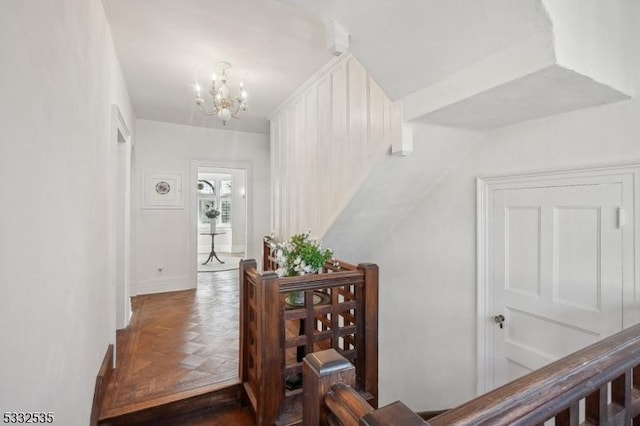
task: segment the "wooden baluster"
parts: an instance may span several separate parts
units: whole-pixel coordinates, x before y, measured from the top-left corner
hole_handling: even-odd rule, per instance
[[[305,312],[304,333],[306,337],[305,355],[314,352],[314,337],[316,326],[315,318],[314,313],[314,305],[313,301],[314,297],[314,290],[304,290],[305,304]]]
[[[607,386],[606,384],[586,397],[586,420],[596,426],[607,424]]]
[[[611,386],[611,393],[612,403],[619,405],[623,410],[625,412],[619,415],[624,416],[624,420],[623,424],[627,425],[631,425],[631,397],[632,375],[632,371],[627,371],[622,375],[613,380]]]
[[[363,382],[359,383],[365,391],[370,392],[374,399],[368,401],[374,408],[378,408],[378,289],[379,271],[377,265],[368,263],[362,263],[357,266],[364,274],[364,314],[360,313],[358,320],[364,329],[364,349],[358,346],[357,351],[358,361],[367,368],[361,374],[363,378]],[[362,360],[359,359],[363,356]]]
[[[636,394],[640,393],[640,366],[637,366],[633,368],[632,373],[632,384],[633,390]],[[633,425],[636,426],[640,426],[640,414],[638,414],[633,420]],[[631,398],[633,399],[633,403],[637,403],[637,399]]]
[[[303,417],[303,425],[318,425],[322,421],[323,425],[326,421],[326,412],[324,409],[324,396],[335,383],[342,382],[350,386],[355,386],[355,367],[343,357],[334,349],[326,350],[308,354],[303,361],[303,388],[304,392]]]
[[[578,426],[579,422],[579,403],[575,402],[569,407],[557,415],[555,417],[555,426]]]

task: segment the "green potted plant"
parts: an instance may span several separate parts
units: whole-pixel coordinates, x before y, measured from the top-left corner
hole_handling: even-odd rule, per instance
[[[322,240],[310,238],[310,231],[293,235],[290,239],[284,242],[276,244],[275,251],[275,258],[279,266],[276,272],[279,276],[296,276],[320,272],[325,262],[332,258],[334,252],[330,249],[322,249]]]
[[[334,252],[330,249],[322,249],[322,240],[311,238],[309,230],[308,232],[292,235],[289,240],[275,244],[275,258],[279,268],[275,271],[280,277],[291,276],[298,276],[321,272],[325,262],[331,259]],[[295,305],[302,305],[304,302],[304,292],[293,292],[290,299]]]

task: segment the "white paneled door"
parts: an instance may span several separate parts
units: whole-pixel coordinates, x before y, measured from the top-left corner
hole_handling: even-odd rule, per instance
[[[489,303],[495,323],[493,327],[494,365],[493,385],[498,386],[623,329],[623,249],[620,210],[623,205],[623,186],[621,182],[600,183],[503,188],[493,192],[493,218],[489,222],[493,303]]]

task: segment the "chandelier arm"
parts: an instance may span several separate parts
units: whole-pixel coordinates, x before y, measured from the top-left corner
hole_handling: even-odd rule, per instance
[[[202,114],[207,115],[214,115],[217,113],[214,109],[214,111],[208,111],[203,105],[197,104],[199,110]]]
[[[231,65],[225,62],[220,62],[222,69],[222,75],[218,86],[214,80],[208,93],[211,97],[211,102],[207,103],[200,95],[200,90],[198,85],[197,90],[197,96],[195,101],[200,112],[204,115],[217,116],[222,122],[224,126],[230,117],[238,119],[245,114],[248,108],[246,101],[246,95],[242,81],[236,96],[231,95],[229,88],[227,86],[228,79],[227,70]],[[211,109],[207,108],[211,105]]]

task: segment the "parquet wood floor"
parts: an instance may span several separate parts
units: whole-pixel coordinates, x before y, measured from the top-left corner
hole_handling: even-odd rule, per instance
[[[239,313],[238,270],[198,274],[198,288],[194,290],[139,296],[133,298],[133,316],[129,327],[119,332],[117,338],[117,367],[107,388],[100,415],[101,419],[115,416],[215,390],[238,383]]]

